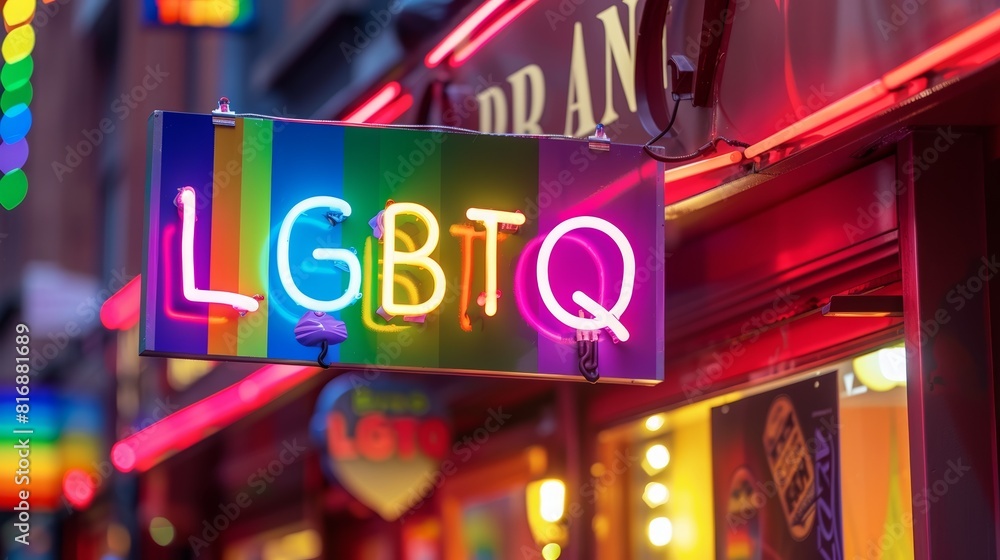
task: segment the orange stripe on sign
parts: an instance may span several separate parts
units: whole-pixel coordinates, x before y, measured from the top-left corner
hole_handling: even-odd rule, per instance
[[[239,272],[240,252],[239,241],[241,206],[243,121],[238,119],[235,127],[215,126],[215,148],[213,178],[210,281],[210,289],[237,292],[239,288]],[[208,323],[208,354],[236,355],[237,351],[238,321],[234,320],[219,324]],[[230,306],[218,304],[209,304],[209,317],[235,317],[236,311]]]

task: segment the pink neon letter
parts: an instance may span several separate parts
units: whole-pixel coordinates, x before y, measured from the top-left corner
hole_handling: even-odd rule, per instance
[[[213,303],[230,305],[240,311],[254,312],[258,310],[259,304],[257,300],[251,297],[230,292],[207,290],[200,290],[195,287],[194,268],[194,245],[195,205],[196,197],[194,189],[190,186],[181,188],[175,202],[182,212],[182,284],[184,297],[191,301],[203,303]]]

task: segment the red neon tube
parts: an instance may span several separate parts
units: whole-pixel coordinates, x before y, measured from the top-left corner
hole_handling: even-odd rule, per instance
[[[538,2],[538,0],[525,0],[495,21],[483,31],[470,40],[468,43],[456,51],[449,62],[450,66],[456,67],[461,65],[501,32],[518,17],[529,8]]]
[[[408,93],[396,99],[370,118],[367,122],[379,124],[388,124],[393,122],[408,110],[413,105],[413,97]]]
[[[737,151],[728,153],[667,170],[664,174],[664,178],[665,184],[667,184],[727,166],[736,164],[743,160],[743,155]]]
[[[934,46],[885,74],[881,79],[889,90],[897,89],[907,82],[925,73],[938,67],[949,60],[967,50],[993,38],[1000,33],[1000,9],[985,18]]]
[[[778,146],[827,126],[848,115],[866,109],[912,80],[930,71],[938,69],[949,61],[976,47],[991,47],[1000,33],[1000,9],[989,16],[952,36],[886,73],[882,77],[799,121],[756,143],[744,151],[745,158],[754,158]]]
[[[140,309],[141,287],[141,276],[137,275],[122,288],[103,303],[100,312],[100,319],[105,328],[112,330],[128,330],[138,323]]]
[[[744,151],[744,156],[751,159],[756,157],[780,145],[814,131],[845,115],[865,107],[874,101],[886,95],[888,91],[881,80],[877,80],[836,101],[814,113],[766,138],[752,145]]]
[[[472,32],[505,4],[507,0],[489,0],[478,8],[453,30],[435,47],[425,56],[425,64],[429,69],[437,66],[463,41],[470,36]]]
[[[369,119],[385,108],[395,99],[400,95],[402,88],[398,82],[390,82],[384,86],[374,95],[359,106],[342,120],[345,122],[360,123],[368,122]]]
[[[321,370],[315,367],[280,365],[266,365],[242,380],[220,391],[178,411],[119,441],[111,448],[111,461],[120,472],[145,471],[155,465],[167,454],[188,448],[211,434],[269,403],[282,394],[305,381]]]

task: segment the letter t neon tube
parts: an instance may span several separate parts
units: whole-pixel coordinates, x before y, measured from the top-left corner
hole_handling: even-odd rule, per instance
[[[502,223],[519,226],[525,224],[525,216],[521,213],[472,208],[468,208],[467,213],[467,219],[480,221],[486,226],[486,285],[485,314],[493,317],[497,311],[497,261],[498,239],[498,224]]]

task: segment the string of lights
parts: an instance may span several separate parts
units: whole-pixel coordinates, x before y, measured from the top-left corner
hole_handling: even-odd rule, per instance
[[[23,168],[29,153],[28,141],[26,137],[32,126],[32,115],[29,107],[33,96],[31,82],[34,66],[32,55],[35,44],[35,31],[32,25],[36,8],[36,0],[8,0],[3,7],[3,18],[7,34],[0,47],[4,64],[0,73],[0,83],[3,87],[3,93],[0,97],[0,168],[0,205],[10,211],[21,204],[27,193],[28,181]]]

